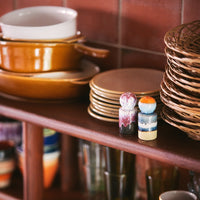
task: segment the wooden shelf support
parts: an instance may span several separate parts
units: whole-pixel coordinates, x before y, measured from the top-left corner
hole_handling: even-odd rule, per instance
[[[62,134],[61,145],[62,149],[61,154],[61,185],[62,191],[66,192],[69,191],[77,189],[79,186],[79,178],[78,159],[78,139],[74,137],[68,135]]]
[[[24,185],[24,200],[42,200],[43,198],[43,145],[43,128],[39,126],[35,125],[31,123],[23,122],[23,141],[24,147],[23,145],[24,155],[24,168],[23,166],[24,172],[23,179]]]

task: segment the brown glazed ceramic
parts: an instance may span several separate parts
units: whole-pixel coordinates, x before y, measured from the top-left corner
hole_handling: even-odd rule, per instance
[[[63,79],[59,78],[57,79],[49,78],[29,77],[12,75],[12,73],[9,74],[9,72],[5,73],[1,72],[4,70],[0,70],[0,91],[4,94],[27,99],[42,100],[55,100],[68,99],[75,98],[88,94],[89,90],[89,84],[88,84],[90,79],[82,80],[78,81],[69,79]],[[92,65],[92,63],[89,64]],[[93,66],[96,67],[96,65]]]
[[[102,115],[99,114],[94,112],[90,107],[90,105],[89,105],[87,110],[90,115],[95,118],[100,120],[110,122],[114,122],[118,123],[118,119],[116,118],[109,117]]]
[[[6,41],[0,40],[0,62],[2,69],[15,72],[35,72],[50,71],[73,70],[78,68],[78,64],[84,53],[91,56],[98,57],[102,58],[108,56],[108,50],[94,48],[86,46],[84,44],[76,42],[74,43],[50,42],[28,42]]]
[[[1,73],[10,75],[15,76],[22,76],[36,78],[55,79],[67,79],[73,81],[77,81],[89,79],[99,72],[100,70],[98,66],[87,60],[83,59],[79,62],[79,65],[77,70],[58,71],[43,72],[39,72],[25,73],[6,71],[7,70],[1,70]]]
[[[160,84],[163,76],[163,72],[158,70],[143,68],[126,68],[122,69],[116,69],[107,71],[100,73],[93,78],[90,85],[100,91],[106,94],[107,93],[113,94],[115,95],[119,95],[127,91],[130,91],[137,95],[147,94],[152,95],[159,92],[160,88]]]

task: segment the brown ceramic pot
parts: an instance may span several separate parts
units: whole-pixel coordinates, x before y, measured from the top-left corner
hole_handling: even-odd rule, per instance
[[[16,41],[0,40],[0,62],[1,68],[9,71],[18,72],[25,72],[23,73],[32,72],[57,71],[66,70],[73,70],[77,69],[80,60],[84,54],[96,57],[102,58],[107,56],[109,50],[94,48],[86,46],[82,43],[76,42],[68,43],[70,42],[30,42]]]

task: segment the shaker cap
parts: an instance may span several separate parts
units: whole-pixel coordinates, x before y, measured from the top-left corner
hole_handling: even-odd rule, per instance
[[[153,97],[147,96],[143,96],[145,97],[142,97],[139,101],[138,105],[141,112],[147,114],[153,113],[155,111],[156,107],[157,103],[156,105],[156,101]]]
[[[130,92],[125,92],[127,93],[123,93],[120,97],[120,103],[123,108],[128,110],[132,110],[135,106],[137,101],[137,99],[136,95]]]

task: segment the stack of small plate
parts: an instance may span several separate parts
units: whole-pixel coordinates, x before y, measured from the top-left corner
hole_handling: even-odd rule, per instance
[[[155,98],[157,102],[157,109],[158,115],[162,106],[159,95],[160,89],[160,85],[163,76],[163,72],[158,70],[141,68],[125,68],[123,69],[116,69],[103,72],[96,75],[91,79],[90,84],[90,104],[88,108],[89,114],[95,118],[106,121],[114,122],[118,122],[118,111],[120,107],[119,99],[121,94],[128,92],[132,92],[137,96],[138,100],[144,96],[151,96]]]
[[[178,26],[171,30],[166,33],[164,39],[166,46],[165,51],[167,58],[167,64],[165,72],[161,86],[161,90],[160,94],[162,102],[165,104],[162,111],[162,118],[169,123],[174,126],[182,130],[188,134],[188,136],[196,140],[200,140],[200,122],[199,124],[200,116],[200,47],[200,20],[185,24],[183,24]]]

